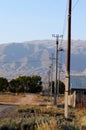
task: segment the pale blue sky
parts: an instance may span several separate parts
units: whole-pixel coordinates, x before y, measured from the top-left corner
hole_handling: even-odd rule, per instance
[[[25,41],[36,40],[53,39],[52,36],[53,33],[58,34],[62,34],[63,32],[63,27],[65,15],[65,12],[68,0],[0,0],[0,43],[17,42],[21,42]],[[79,1],[75,7],[72,11],[72,39],[77,39],[86,40],[86,0],[79,0]],[[66,28],[64,38],[67,39],[67,25]],[[72,0],[72,5],[73,7],[77,0]],[[67,24],[67,17],[66,18],[66,26]],[[66,11],[66,16],[67,16],[67,12]]]

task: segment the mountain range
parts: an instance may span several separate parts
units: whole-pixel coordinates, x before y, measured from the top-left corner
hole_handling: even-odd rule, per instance
[[[55,40],[36,40],[34,41],[30,41],[19,43],[12,43],[0,44],[0,76],[9,79],[15,78],[19,76],[26,75],[38,75],[43,76],[47,75],[47,73],[52,62],[50,57],[54,54],[54,68],[55,66],[56,45]],[[71,73],[74,74],[86,75],[86,41],[80,40],[72,40],[71,45]],[[64,71],[65,74],[66,59],[67,41],[65,40],[61,41],[60,39],[58,49],[59,51],[59,48],[63,48],[64,51],[62,52],[58,51],[58,62],[60,66]]]

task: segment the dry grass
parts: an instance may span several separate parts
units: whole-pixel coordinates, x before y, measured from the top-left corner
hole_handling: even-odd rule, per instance
[[[48,123],[47,122],[37,126],[37,130],[59,130],[59,128],[57,126],[56,120],[52,119],[54,120],[51,120],[50,124]]]
[[[29,104],[33,105],[31,104],[36,105],[43,105],[41,106],[46,105],[51,105],[51,107],[54,103],[54,101],[53,96],[51,100],[51,97],[45,96],[38,94],[28,94],[29,96],[30,97],[25,96],[24,98],[24,94],[20,94],[18,95],[10,93],[0,93],[0,103],[14,103],[18,102],[16,103],[21,102],[19,103],[23,105],[23,100],[24,102],[24,106],[25,104],[25,103],[31,105]],[[57,99],[60,104],[63,102],[63,97],[60,98],[60,97]],[[29,98],[29,101],[28,99]]]
[[[80,123],[82,125],[86,125],[86,115],[82,117],[81,116]]]
[[[31,113],[32,115],[30,116],[36,115],[34,116],[43,117],[39,120],[37,120],[38,124],[38,129],[36,130],[58,130],[56,129],[60,130],[58,128],[58,126],[63,125],[63,122],[65,125],[65,121],[68,125],[77,126],[81,125],[80,126],[80,127],[84,125],[86,125],[86,108],[74,108],[76,109],[72,108],[69,108],[69,113],[72,118],[73,116],[73,121],[70,122],[70,121],[67,122],[64,118],[64,108],[62,107],[57,107],[52,105],[50,101],[51,101],[51,98],[46,97],[48,96],[43,96],[38,94],[34,95],[32,93],[33,99],[32,98],[31,103],[33,100],[34,104],[29,104],[18,106],[17,110],[16,108],[16,113],[18,113],[18,115],[24,115],[25,113],[26,119],[28,119],[30,118],[27,118],[27,114]],[[24,96],[25,95],[21,95],[7,94],[0,94],[0,102],[13,103],[14,103],[20,99],[20,98]],[[64,97],[59,96],[58,101],[61,105],[62,103],[63,105]],[[52,120],[44,122],[40,124],[40,120],[42,121],[45,117],[45,119],[51,117],[52,117]],[[52,104],[53,102],[53,97],[52,99]],[[57,121],[58,123],[58,124],[56,123]],[[29,95],[31,96],[30,93]],[[30,100],[29,97],[28,99]],[[32,120],[32,117],[31,118]]]
[[[20,98],[24,96],[22,95],[17,95],[10,93],[0,93],[0,103],[14,103],[20,99]]]
[[[45,106],[31,105],[25,105],[23,106],[19,106],[17,110],[17,112],[22,113],[27,112],[27,113],[32,111],[36,114],[41,115],[49,115],[54,116],[58,113],[56,112],[63,113],[63,111],[61,110],[58,111],[58,108],[53,106]]]
[[[51,103],[49,98],[47,97],[49,96],[44,96],[37,94],[34,100],[35,103],[39,105],[39,104],[41,105],[45,104],[43,105],[50,105]]]
[[[15,102],[19,103],[18,102],[22,105],[23,105],[23,100],[24,102],[24,106],[25,104],[25,103],[30,105],[34,104],[33,105],[35,104],[36,105],[51,105],[51,102],[50,102],[48,97],[47,96],[43,96],[39,94],[28,94],[29,96],[28,98],[26,94],[26,96],[23,94],[18,94],[18,95],[11,93],[0,93],[0,103],[6,104],[4,103],[8,104],[6,103],[17,103]]]

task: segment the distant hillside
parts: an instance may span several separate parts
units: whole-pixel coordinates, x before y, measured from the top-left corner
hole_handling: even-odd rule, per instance
[[[23,75],[29,75],[38,74],[42,76],[46,75],[48,70],[51,63],[51,60],[48,58],[52,56],[51,55],[53,52],[55,56],[55,41],[51,40],[39,40],[37,41],[31,41],[22,43],[18,43],[2,44],[0,46],[0,76],[8,78],[8,79],[17,77]],[[71,71],[74,73],[81,73],[86,74],[86,45],[85,43],[86,41],[76,40],[78,41],[72,41],[72,46],[71,67]],[[63,69],[65,70],[66,54],[66,46],[67,41],[63,41],[62,47],[63,47],[65,51],[60,55],[60,52],[59,55],[60,59],[59,62],[62,62]]]

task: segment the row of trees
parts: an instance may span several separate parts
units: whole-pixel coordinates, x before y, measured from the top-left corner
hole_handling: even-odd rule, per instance
[[[8,80],[6,78],[0,77],[0,91],[8,91],[16,93],[23,92],[29,92],[34,93],[43,91],[42,90],[42,84],[41,77],[36,75],[37,76],[21,76],[15,79],[12,79],[12,80],[8,82]]]
[[[27,92],[34,93],[41,92],[43,87],[42,88],[42,84],[41,77],[36,75],[34,76],[21,76],[15,79],[13,79],[10,81],[9,82],[6,78],[0,77],[0,91],[2,92],[11,91],[9,92],[19,93],[24,92],[22,93]],[[64,94],[65,86],[63,82],[61,81],[59,81],[59,92],[60,94]],[[55,84],[53,80],[52,92],[53,94],[54,92],[54,86]],[[50,87],[51,85],[52,83],[50,83]],[[58,85],[58,80],[57,83]]]

